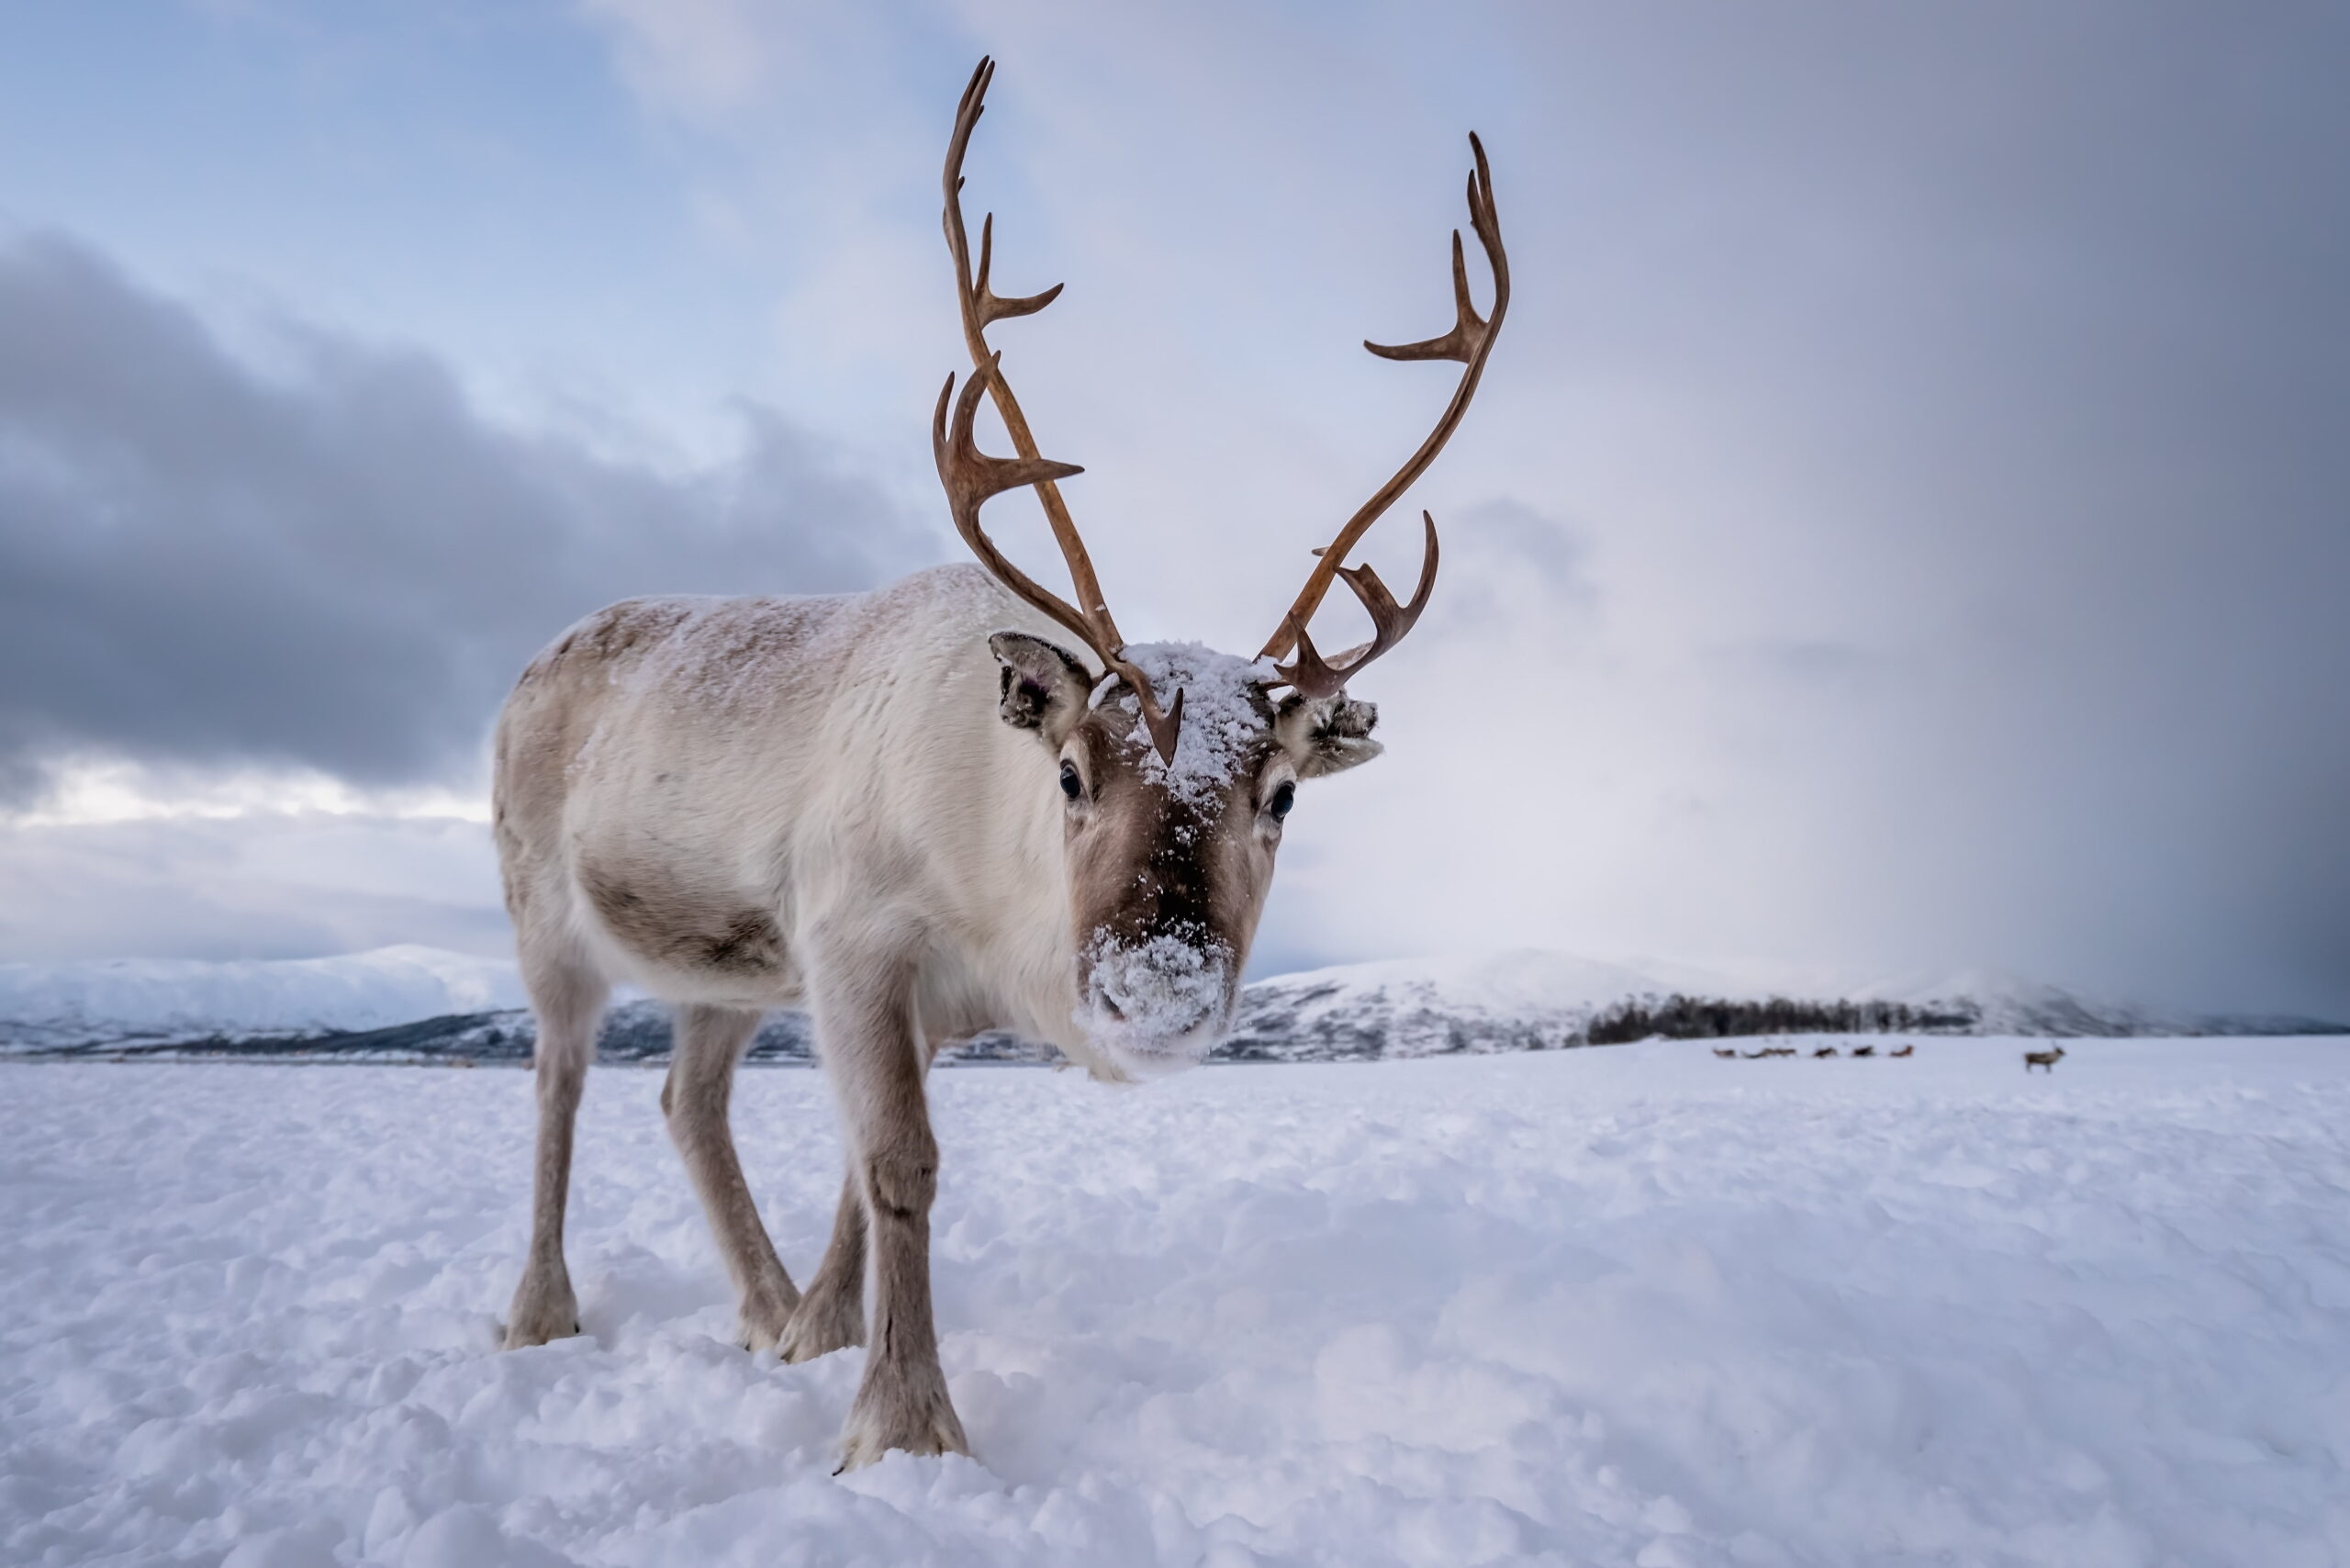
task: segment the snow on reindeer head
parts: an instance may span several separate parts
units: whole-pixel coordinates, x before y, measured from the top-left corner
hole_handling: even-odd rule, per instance
[[[990,290],[992,214],[984,219],[976,270],[961,210],[962,165],[993,69],[983,61],[961,101],[944,174],[945,221],[972,373],[957,398],[951,374],[934,411],[934,453],[958,532],[988,569],[1012,592],[1079,638],[1102,668],[1099,676],[1065,647],[1022,632],[999,632],[990,644],[1001,666],[1003,722],[1034,732],[1057,765],[1079,972],[1078,1022],[1089,1038],[1125,1077],[1147,1078],[1197,1063],[1226,1030],[1298,781],[1352,767],[1379,754],[1373,707],[1346,696],[1347,679],[1403,639],[1426,606],[1438,566],[1438,532],[1427,512],[1421,577],[1408,603],[1399,604],[1370,566],[1347,567],[1348,551],[1436,458],[1472,401],[1509,302],[1509,276],[1483,149],[1472,134],[1467,205],[1494,281],[1490,318],[1473,308],[1460,231],[1451,236],[1457,322],[1443,336],[1401,346],[1364,345],[1388,360],[1453,360],[1465,367],[1448,407],[1417,451],[1339,531],[1258,658],[1246,661],[1194,644],[1128,644],[1119,633],[1057,482],[1082,470],[1043,457],[984,332],[996,320],[1041,311],[1061,290],[1007,299]],[[1005,557],[979,524],[979,509],[991,495],[1034,485],[1069,569],[1075,604],[1045,588]],[[1326,662],[1306,627],[1335,579],[1344,579],[1372,620],[1373,640]],[[990,395],[1019,455],[998,459],[977,450],[972,427],[982,392]]]

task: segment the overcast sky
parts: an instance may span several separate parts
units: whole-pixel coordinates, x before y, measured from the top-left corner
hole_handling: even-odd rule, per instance
[[[1069,285],[1058,305],[995,331],[1046,453],[1087,465],[1067,490],[1127,633],[1254,651],[1328,533],[1421,437],[1451,386],[1447,367],[1380,363],[1357,345],[1441,331],[1471,128],[1491,151],[1516,289],[1507,330],[1467,426],[1397,518],[1427,505],[1446,532],[1446,575],[1415,639],[1363,679],[1390,755],[1308,793],[1293,823],[1258,968],[1520,945],[1784,975],[2000,969],[2157,1003],[2350,1012],[2350,11],[2310,5],[889,6],[665,0],[379,5],[0,6],[0,958],[304,955],[408,940],[494,951],[506,941],[487,838],[483,737],[512,673],[571,619],[630,592],[838,590],[957,556],[927,454],[928,403],[959,355],[935,192],[953,100],[981,51],[1002,62],[969,164],[971,209],[997,211],[1001,288]],[[997,502],[1014,551],[1053,563],[1030,505]],[[1416,531],[1388,523],[1369,555],[1408,582]]]

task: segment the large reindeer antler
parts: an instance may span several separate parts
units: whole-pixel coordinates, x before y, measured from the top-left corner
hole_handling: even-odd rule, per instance
[[[1408,604],[1399,605],[1371,566],[1346,567],[1347,554],[1370,527],[1430,465],[1460,422],[1473,396],[1509,303],[1509,268],[1494,205],[1489,166],[1479,138],[1470,135],[1475,167],[1466,183],[1470,218],[1494,274],[1494,302],[1490,318],[1479,318],[1472,305],[1460,233],[1453,230],[1451,260],[1458,318],[1452,330],[1438,337],[1398,347],[1364,342],[1372,353],[1392,360],[1451,360],[1467,366],[1449,405],[1420,449],[1341,527],[1331,544],[1315,552],[1320,560],[1259,657],[1278,659],[1294,650],[1292,663],[1276,667],[1280,678],[1310,699],[1334,696],[1352,675],[1400,642],[1416,622],[1432,590],[1438,560],[1438,536],[1431,516],[1423,511],[1426,537],[1421,577]],[[1373,641],[1341,655],[1336,665],[1324,661],[1307,633],[1307,624],[1336,577],[1343,578],[1363,605],[1373,623]]]
[[[1061,285],[1030,297],[1004,298],[990,289],[992,213],[984,218],[977,273],[972,272],[960,202],[963,161],[994,70],[992,59],[982,58],[960,100],[944,172],[944,229],[954,262],[964,335],[975,367],[948,419],[955,377],[950,374],[934,413],[934,452],[957,528],[985,566],[1014,594],[1082,639],[1108,670],[1121,677],[1136,696],[1146,727],[1163,760],[1173,762],[1182,711],[1182,691],[1162,711],[1147,678],[1123,655],[1125,644],[1107,607],[1088,554],[1055,481],[1082,472],[1078,466],[1044,458],[984,333],[992,321],[1038,312],[1059,295]],[[1072,605],[1040,585],[1005,557],[979,524],[979,508],[991,496],[1025,485],[1034,485],[1069,568],[1078,604]],[[1001,460],[977,451],[973,424],[981,388],[989,391],[1019,456]]]

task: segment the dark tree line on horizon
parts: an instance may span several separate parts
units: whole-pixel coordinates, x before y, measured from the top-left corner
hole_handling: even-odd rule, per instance
[[[1676,994],[1652,1005],[1643,1002],[1621,1002],[1594,1017],[1585,1036],[1592,1046],[1628,1043],[1649,1038],[1707,1039],[1783,1034],[1883,1034],[1914,1032],[1965,1032],[1980,1021],[1973,1012],[1949,1008],[1919,1007],[1894,1002],[1806,1002],[1776,997],[1761,1002],[1695,998]]]

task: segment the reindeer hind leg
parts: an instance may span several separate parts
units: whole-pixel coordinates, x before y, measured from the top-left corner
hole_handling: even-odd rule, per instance
[[[676,1049],[661,1101],[669,1129],[704,1207],[711,1230],[739,1296],[741,1338],[746,1349],[757,1350],[777,1347],[800,1300],[763,1226],[741,1169],[730,1126],[731,1088],[737,1063],[755,1036],[761,1015],[759,1012],[688,1003],[676,1008]]]
[[[797,1363],[866,1341],[864,1293],[867,1226],[861,1185],[854,1166],[844,1182],[832,1234],[820,1265],[778,1349],[785,1361]]]
[[[510,1305],[503,1343],[508,1350],[537,1345],[580,1332],[576,1300],[564,1258],[563,1239],[576,1113],[609,992],[607,981],[582,956],[565,946],[539,945],[523,942],[520,967],[538,1021],[534,1064],[538,1121],[533,1169],[532,1231],[525,1269]]]

